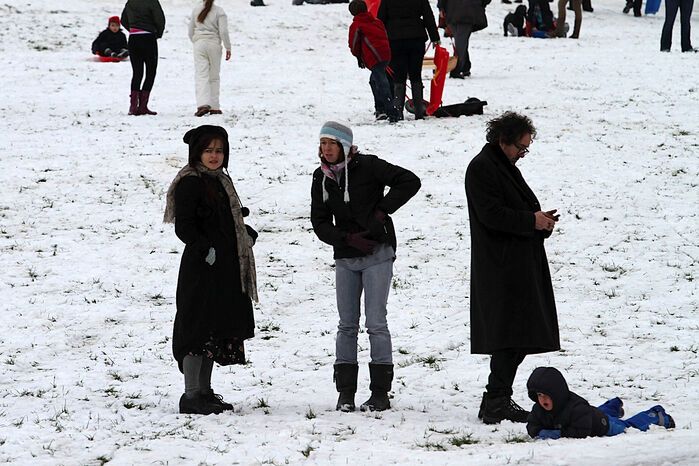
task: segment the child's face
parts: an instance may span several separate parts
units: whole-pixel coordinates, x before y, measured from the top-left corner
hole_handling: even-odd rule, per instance
[[[114,22],[110,22],[108,28],[109,26],[110,31],[114,32],[115,33],[119,31],[120,30],[120,26],[116,23]]]
[[[550,396],[547,395],[542,393],[537,393],[538,403],[541,407],[547,411],[551,411],[553,408],[553,402]]]

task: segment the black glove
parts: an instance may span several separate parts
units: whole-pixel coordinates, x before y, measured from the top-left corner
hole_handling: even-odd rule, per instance
[[[359,68],[364,69],[366,68],[366,66],[364,62],[363,62],[361,58],[357,57],[357,60]]]
[[[366,238],[369,232],[365,231],[364,232],[354,233],[348,233],[346,237],[346,241],[348,245],[360,251],[366,255],[372,254],[374,249],[378,244],[377,242]]]
[[[377,209],[369,218],[367,222],[367,227],[370,233],[372,238],[381,243],[385,242],[388,236],[388,233],[385,224],[386,214],[382,211]]]
[[[256,242],[256,240],[259,235],[258,232],[251,227],[247,225],[245,225],[245,227],[249,236],[252,238],[253,246]]]

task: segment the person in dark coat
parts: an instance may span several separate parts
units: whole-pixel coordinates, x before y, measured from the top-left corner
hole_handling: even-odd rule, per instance
[[[672,38],[672,33],[678,10],[680,14],[681,38],[681,48],[682,52],[699,52],[699,50],[692,47],[690,34],[691,28],[691,19],[694,0],[665,0],[665,20],[663,26],[661,35],[660,48],[662,52],[668,52],[671,50]]]
[[[370,84],[374,96],[376,119],[381,120],[387,119],[395,123],[398,119],[398,113],[393,102],[393,94],[390,81],[387,75],[386,68],[391,58],[391,51],[386,31],[383,23],[368,12],[367,4],[362,0],[353,0],[349,5],[349,10],[353,17],[353,21],[349,29],[349,47],[352,53],[357,59],[359,68],[367,68],[371,71]]]
[[[447,24],[453,33],[455,44],[456,54],[458,58],[457,65],[450,73],[451,78],[463,79],[471,74],[471,63],[468,50],[470,37],[473,32],[479,31],[487,27],[487,19],[485,11],[485,7],[490,3],[490,0],[439,0],[438,7],[440,11],[444,11]]]
[[[555,351],[560,348],[556,309],[544,242],[551,234],[558,218],[553,210],[547,212],[542,210],[538,200],[515,165],[519,159],[527,154],[536,131],[530,119],[513,112],[508,112],[488,122],[486,134],[487,142],[479,154],[469,163],[465,178],[471,236],[471,274],[470,291],[471,349],[472,354],[491,354],[490,373],[478,415],[485,423],[497,423],[505,419],[517,422],[526,422],[528,412],[512,401],[512,387],[517,369],[527,354]]]
[[[244,223],[243,218],[250,211],[242,206],[227,170],[229,158],[228,134],[222,127],[206,125],[188,131],[183,138],[189,146],[189,162],[177,175],[171,184],[167,194],[167,204],[164,221],[170,223],[174,222],[176,235],[185,243],[178,278],[176,302],[177,306],[173,332],[173,354],[185,379],[185,392],[179,400],[180,413],[211,414],[234,408],[211,390],[210,384],[213,362],[224,365],[245,363],[243,341],[254,336],[254,318],[251,300],[257,300],[255,263],[252,247],[258,234]]]
[[[422,64],[425,52],[425,43],[428,37],[433,44],[440,44],[439,34],[432,10],[428,0],[381,0],[377,16],[385,25],[390,43],[392,57],[390,66],[393,71],[395,106],[398,110],[399,117],[402,121],[406,92],[406,82],[409,77],[411,83],[412,97],[415,109],[415,119],[423,119],[426,110],[423,100],[423,85],[421,76]]]
[[[98,35],[92,44],[92,54],[99,55],[105,57],[111,57],[126,58],[128,55],[127,43],[125,34],[121,30],[119,16],[111,16],[108,21],[108,27]]]
[[[650,425],[659,425],[669,429],[675,427],[675,421],[660,404],[624,420],[622,418],[624,413],[622,400],[617,397],[609,400],[599,407],[593,407],[583,398],[569,390],[566,380],[555,367],[538,367],[532,373],[527,382],[527,388],[530,399],[535,402],[527,421],[527,432],[532,438],[545,439],[556,439],[561,437],[580,438],[599,436],[611,436],[623,433],[629,426],[644,431],[648,430]]]
[[[339,396],[336,409],[345,412],[354,411],[358,369],[357,344],[360,316],[360,298],[364,294],[365,320],[371,351],[371,361],[369,365],[371,397],[359,407],[363,411],[381,411],[391,408],[388,396],[393,376],[392,344],[387,322],[387,300],[391,286],[397,241],[391,215],[417,193],[420,188],[420,179],[408,170],[391,164],[373,155],[362,154],[352,145],[353,135],[349,127],[338,122],[328,121],[321,128],[319,150],[320,166],[313,174],[311,193],[311,220],[314,232],[321,241],[333,246],[336,278],[336,292],[339,320],[336,342],[336,358],[334,366],[334,379]]]
[[[155,79],[158,61],[158,52],[157,39],[162,37],[166,22],[162,8],[158,0],[127,0],[121,16],[121,23],[129,32],[128,47],[131,58],[132,73],[129,115],[155,115],[158,114],[147,107]]]
[[[527,13],[527,7],[523,5],[518,5],[514,13],[509,13],[504,17],[503,26],[504,36],[507,37],[509,32],[512,36],[518,37],[525,36],[525,29]]]

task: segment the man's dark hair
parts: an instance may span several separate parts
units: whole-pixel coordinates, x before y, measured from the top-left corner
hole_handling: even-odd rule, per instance
[[[511,111],[509,111],[496,118],[488,121],[486,129],[486,139],[488,143],[497,144],[501,142],[505,144],[515,144],[524,134],[531,134],[532,140],[536,135],[536,130],[530,118]]]
[[[352,0],[350,4],[349,5],[349,10],[353,17],[354,16],[355,16],[362,13],[366,13],[368,10],[367,6],[364,0]]]

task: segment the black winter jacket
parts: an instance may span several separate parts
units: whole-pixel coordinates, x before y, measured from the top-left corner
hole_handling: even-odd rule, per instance
[[[99,34],[92,44],[92,53],[94,54],[98,53],[102,54],[106,49],[110,49],[115,52],[118,52],[123,49],[127,48],[127,42],[125,34],[120,30],[115,33],[108,28]]]
[[[429,34],[429,38],[431,42],[436,42],[440,40],[438,31],[434,16],[428,0],[382,0],[376,17],[383,22],[386,28],[388,37],[390,41],[406,39],[421,39],[426,42],[428,36],[425,31],[426,29]]]
[[[552,367],[538,367],[532,373],[527,382],[527,389],[530,397],[535,403],[529,415],[527,423],[527,431],[532,438],[536,437],[542,429],[560,429],[562,437],[583,438],[590,436],[605,436],[608,431],[608,420],[605,414],[598,408],[590,406],[585,399],[570,391],[562,374],[556,369]],[[554,408],[548,412],[537,403],[537,393],[543,393],[552,398]]]
[[[254,336],[254,317],[251,299],[242,291],[236,232],[227,194],[218,179],[202,175],[201,177],[187,176],[180,180],[175,191],[176,206],[175,233],[186,244],[181,260],[178,278],[176,298],[177,311],[173,331],[173,353],[181,370],[184,356],[191,352],[200,352],[210,337],[221,339],[231,338],[246,339]],[[204,261],[210,247],[217,251],[213,266]]]
[[[445,12],[445,20],[448,25],[470,24],[474,26],[473,32],[479,31],[487,26],[487,20],[485,10],[485,6],[489,4],[491,0],[438,0],[438,8]]]
[[[520,349],[529,354],[560,350],[558,322],[554,297],[544,241],[551,233],[535,230],[535,212],[542,210],[537,198],[525,181],[520,171],[510,163],[498,144],[487,143],[467,167],[465,183],[471,235],[471,281],[470,285],[471,351],[475,354],[488,354],[505,349]]]
[[[161,38],[166,24],[166,20],[161,6],[158,0],[128,0],[121,15],[121,24],[128,30],[135,28],[155,33],[157,38]]]
[[[349,163],[349,205],[344,202],[345,177],[343,171],[339,184],[330,178],[325,178],[320,167],[314,172],[311,193],[311,220],[314,231],[320,240],[333,246],[335,259],[366,256],[362,252],[348,245],[346,241],[347,234],[370,230],[374,212],[378,209],[386,214],[383,234],[379,236],[373,234],[368,237],[377,241],[391,244],[395,251],[397,244],[393,223],[389,215],[395,212],[417,193],[421,186],[420,179],[410,171],[387,162],[373,155],[356,154]],[[324,179],[328,197],[327,203],[323,201],[323,188],[322,184]],[[385,187],[391,188],[384,194]]]

